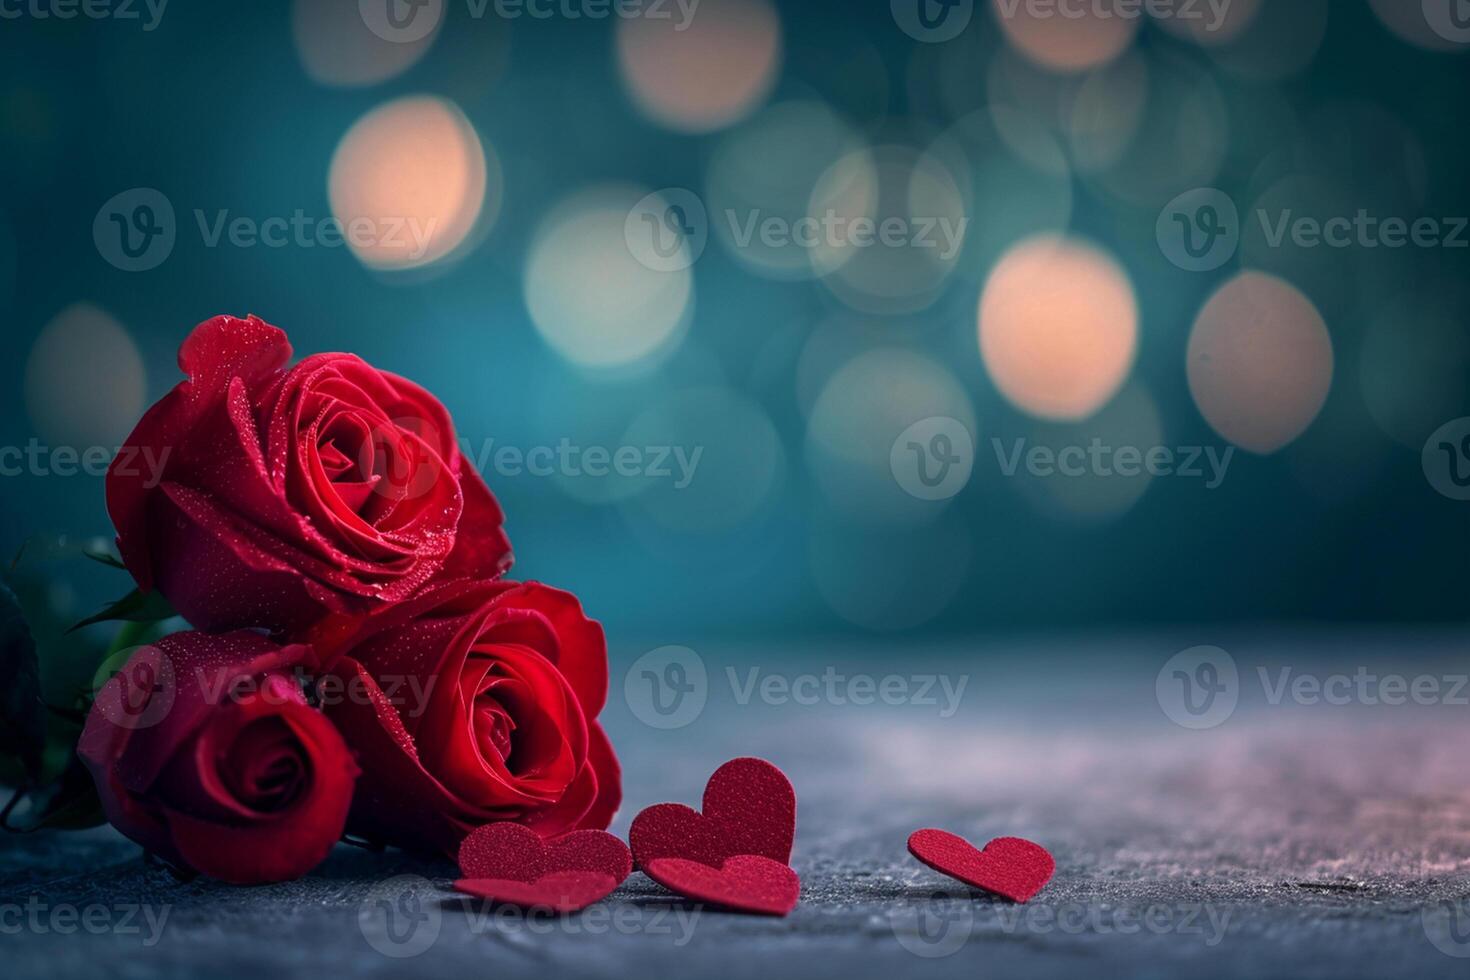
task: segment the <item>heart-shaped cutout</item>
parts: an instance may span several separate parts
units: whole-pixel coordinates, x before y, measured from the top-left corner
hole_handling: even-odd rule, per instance
[[[1046,849],[1031,841],[1013,837],[1004,837],[991,840],[982,851],[958,835],[937,829],[921,829],[910,835],[907,847],[913,856],[936,871],[973,886],[1021,903],[1027,902],[1043,888],[1055,873],[1055,861]]]
[[[800,881],[795,872],[784,863],[756,855],[739,855],[728,858],[718,869],[694,860],[678,858],[654,858],[643,869],[650,878],[683,897],[737,911],[779,916],[786,916],[799,901]]]
[[[645,870],[651,862],[663,858],[687,859],[716,869],[736,855],[757,855],[786,866],[789,862],[795,833],[796,797],[789,779],[773,764],[757,758],[738,758],[721,765],[710,778],[704,791],[701,812],[681,804],[663,803],[646,808],[634,818],[628,838],[636,865]]]
[[[478,827],[465,838],[457,855],[463,878],[533,883],[549,875],[566,872],[594,873],[613,879],[613,888],[625,880],[632,871],[632,859],[628,847],[618,837],[601,830],[580,830],[549,840],[544,840],[532,830],[513,822],[498,822]]]
[[[561,913],[576,912],[599,901],[617,888],[619,882],[609,875],[596,872],[578,871],[552,872],[531,882],[504,879],[468,878],[455,881],[455,888],[462,892],[493,901],[512,904],[525,908],[547,909]]]

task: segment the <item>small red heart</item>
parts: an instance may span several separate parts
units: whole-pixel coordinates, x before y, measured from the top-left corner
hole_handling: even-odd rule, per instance
[[[939,829],[921,829],[910,835],[907,847],[913,856],[933,869],[970,885],[1021,903],[1029,901],[1047,884],[1055,871],[1055,860],[1041,845],[1020,838],[1004,837],[991,840],[982,851],[957,835]]]
[[[493,901],[512,904],[526,908],[543,908],[562,913],[574,912],[600,901],[617,888],[619,882],[609,875],[596,872],[578,871],[561,871],[544,875],[531,882],[515,880],[480,878],[468,878],[455,881],[455,888],[462,892]]]
[[[629,839],[635,863],[646,870],[649,863],[660,858],[690,859],[714,869],[736,855],[756,855],[788,865],[795,834],[796,796],[789,779],[771,763],[755,758],[738,758],[725,763],[710,777],[704,792],[701,813],[681,804],[661,803],[640,811],[631,824]]]
[[[738,855],[727,858],[719,869],[695,861],[678,858],[654,858],[644,868],[645,873],[656,882],[684,897],[738,911],[780,916],[786,916],[798,903],[801,880],[787,864],[756,855]]]
[[[487,879],[531,883],[550,875],[563,872],[592,872],[613,879],[614,888],[631,874],[632,862],[628,847],[618,837],[601,830],[580,830],[547,841],[525,826],[510,822],[498,822],[477,827],[461,844],[458,856],[461,871],[466,879]]]

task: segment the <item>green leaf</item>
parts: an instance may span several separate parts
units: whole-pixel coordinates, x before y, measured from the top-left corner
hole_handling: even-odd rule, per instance
[[[109,621],[123,621],[135,623],[154,623],[174,617],[178,614],[157,590],[145,594],[136,589],[127,595],[108,606],[98,613],[72,626],[67,632],[71,633],[97,623]]]
[[[36,783],[41,778],[42,758],[46,737],[46,709],[40,693],[39,667],[35,642],[15,594],[0,582],[0,752],[19,758],[31,780]]]
[[[84,557],[103,565],[119,570],[128,571],[127,566],[116,556],[110,553],[103,552],[83,551]]]

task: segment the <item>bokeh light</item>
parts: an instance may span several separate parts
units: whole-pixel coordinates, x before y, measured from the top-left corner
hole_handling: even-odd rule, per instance
[[[1262,160],[1251,180],[1252,197],[1242,200],[1241,262],[1244,267],[1261,269],[1290,281],[1333,318],[1360,312],[1365,306],[1398,292],[1416,264],[1416,249],[1381,247],[1379,230],[1382,220],[1396,216],[1407,221],[1421,214],[1429,180],[1424,152],[1417,136],[1403,121],[1372,103],[1336,100],[1318,107],[1292,139]],[[1373,223],[1361,231],[1356,221],[1360,214]]]
[[[910,147],[890,144],[848,154],[824,173],[812,194],[808,218],[823,228],[821,244],[811,255],[825,285],[848,306],[868,314],[912,314],[933,304],[961,256],[970,221],[955,176],[941,160]]]
[[[850,518],[872,523],[915,523],[932,521],[943,505],[909,496],[894,478],[890,458],[896,439],[912,425],[929,418],[951,418],[960,422],[974,437],[977,431],[974,412],[965,389],[947,369],[935,361],[908,350],[890,347],[868,350],[847,362],[831,376],[812,407],[807,431],[806,454],[808,469],[833,510]]]
[[[1225,101],[1215,78],[1196,61],[1168,52],[1151,51],[1147,71],[1148,91],[1135,133],[1115,163],[1092,178],[1095,184],[1120,201],[1150,209],[1157,209],[1185,191],[1213,185],[1223,165],[1231,130]]]
[[[1087,417],[1108,402],[1124,383],[1133,364],[1138,342],[1138,310],[1133,288],[1125,271],[1113,259],[1095,247],[1070,237],[1043,235],[1016,245],[998,264],[984,287],[979,307],[979,338],[981,355],[989,375],[1008,400],[1023,411],[1044,419],[1073,420]]]
[[[1205,48],[1228,44],[1239,36],[1254,22],[1265,0],[1231,0],[1219,6],[1200,4],[1191,8],[1177,3],[1163,9],[1170,12],[1167,16],[1155,15],[1150,19],[1154,25],[1177,37],[1191,40]],[[1189,16],[1183,16],[1187,11],[1193,11]]]
[[[1300,73],[1311,64],[1321,46],[1327,30],[1329,0],[1293,0],[1287,3],[1274,2],[1262,3],[1242,33],[1231,38],[1228,44],[1210,49],[1211,56],[1221,67],[1235,75],[1255,81],[1277,81]]]
[[[1099,6],[1077,5],[1065,15],[1058,8],[1001,0],[991,0],[992,9],[1007,37],[1021,52],[1048,69],[1064,72],[1077,72],[1104,64],[1120,55],[1132,41],[1139,27],[1139,19],[1099,10]]]
[[[803,417],[809,419],[813,408],[830,380],[842,367],[862,353],[893,343],[893,322],[886,318],[864,316],[848,310],[840,310],[813,324],[798,322],[800,337],[794,366],[796,404]]]
[[[829,108],[817,101],[788,101],[769,106],[724,136],[715,149],[705,178],[708,213],[715,235],[738,261],[756,274],[778,279],[802,279],[815,275],[809,250],[792,241],[769,241],[758,231],[761,223],[773,218],[792,226],[807,216],[812,194],[820,178],[836,161],[863,148],[861,137]]]
[[[1400,39],[1420,48],[1435,51],[1451,51],[1464,46],[1438,33],[1431,25],[1425,0],[1369,0],[1372,10],[1389,30]],[[1445,10],[1460,0],[1430,0],[1431,3],[1443,4]]]
[[[841,619],[870,631],[910,630],[935,618],[950,604],[964,583],[973,554],[970,529],[963,518],[949,511],[927,526],[896,528],[876,528],[822,519],[811,524],[808,542],[808,558],[813,581],[824,601]]]
[[[1470,341],[1463,326],[1467,321],[1465,307],[1450,301],[1455,291],[1445,289],[1398,295],[1373,314],[1360,351],[1359,374],[1364,401],[1375,422],[1390,438],[1417,450],[1444,421],[1464,414],[1470,403]]]
[[[1190,390],[1201,413],[1218,434],[1239,447],[1261,454],[1272,453],[1293,441],[1312,423],[1324,405],[1334,374],[1333,346],[1324,321],[1311,301],[1287,281],[1256,271],[1246,271],[1231,279],[1212,296],[1197,318],[1188,342],[1187,371]]]
[[[693,310],[693,276],[688,268],[660,272],[637,261],[628,245],[624,232],[629,211],[649,191],[625,185],[603,185],[582,191],[554,208],[536,233],[525,268],[524,288],[527,307],[540,334],[563,358],[582,367],[608,369],[656,363],[682,336]]]
[[[1130,384],[1097,413],[1083,422],[1034,424],[1027,436],[1027,447],[1045,447],[1059,454],[1075,446],[1091,452],[1095,441],[1100,448],[1098,469],[1089,461],[1079,467],[1072,458],[1065,463],[1071,472],[1064,472],[1060,464],[1046,476],[1032,475],[1022,466],[1015,479],[1008,481],[1042,514],[1083,523],[1103,523],[1121,516],[1137,504],[1154,479],[1143,462],[1150,450],[1165,445],[1162,421],[1153,398],[1140,384]],[[1012,441],[1002,439],[1009,452]],[[1127,475],[1117,472],[1126,468]]]
[[[590,447],[607,447],[610,453],[623,445],[622,434],[647,400],[646,393],[637,386],[621,383],[620,379],[597,377],[559,365],[534,379],[532,386],[530,429],[518,437],[531,444],[562,449],[562,440],[579,451],[574,465],[564,467],[558,463],[547,482],[574,501],[593,506],[617,503],[646,491],[651,483],[640,474],[630,474],[608,464],[606,473],[588,476],[582,454]]]
[[[1091,172],[1106,169],[1119,161],[1138,132],[1149,91],[1149,73],[1146,60],[1130,53],[1109,65],[1088,74],[1071,99],[1066,111],[1066,127],[1073,163],[1080,171]]]
[[[1061,76],[1048,72],[1008,49],[1001,49],[990,63],[986,76],[985,92],[995,131],[1019,156],[1041,171],[1052,174],[1066,174],[1070,168],[1062,149],[1063,125],[1061,115],[1068,99],[1086,75]]]
[[[622,436],[620,445],[653,450],[650,456],[667,446],[669,451],[663,465],[671,474],[665,478],[644,478],[649,488],[626,506],[640,511],[648,520],[676,534],[725,534],[753,519],[778,489],[785,471],[785,451],[774,425],[761,405],[732,389],[718,387],[683,388],[661,395],[632,421]]]
[[[425,266],[455,254],[475,230],[486,233],[498,215],[502,197],[502,182],[498,158],[484,147],[472,126],[456,106],[444,99],[418,96],[398,99],[378,107],[357,121],[342,139],[330,163],[329,192],[333,213],[344,228],[349,248],[366,266],[379,270],[401,270]],[[354,226],[364,230],[354,235]]]
[[[622,76],[635,103],[653,120],[676,131],[695,133],[714,131],[736,122],[764,101],[774,84],[782,59],[782,34],[778,13],[768,0],[700,0],[696,16],[658,18],[647,16],[619,18],[617,33],[617,47]]]
[[[369,29],[356,0],[292,0],[292,37],[303,68],[314,81],[331,87],[357,87],[373,85],[397,76],[417,63],[433,45],[443,21],[442,17],[435,18],[433,29],[423,37],[413,40],[386,40]]]
[[[1004,252],[1020,240],[1047,232],[1060,232],[1068,226],[1073,207],[1073,180],[1062,148],[1049,131],[1010,108],[994,107],[969,114],[940,136],[928,147],[928,155],[944,163],[950,173],[956,175],[965,213],[973,217],[966,229],[966,248],[959,264],[959,273],[974,283],[982,283]],[[1024,154],[1016,146],[1021,132],[1027,149]]]
[[[24,385],[26,410],[38,436],[56,446],[116,448],[129,433],[145,409],[146,379],[142,358],[128,331],[111,315],[89,303],[77,303],[64,308],[43,329],[33,345],[26,363]]]

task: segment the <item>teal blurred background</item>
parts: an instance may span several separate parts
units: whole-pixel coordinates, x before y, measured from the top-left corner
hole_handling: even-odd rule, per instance
[[[379,38],[356,2],[169,3],[158,20],[37,17],[31,5],[0,3],[0,445],[117,446],[142,410],[179,380],[174,351],[192,325],[216,313],[257,314],[287,330],[299,354],[342,349],[421,383],[446,401],[471,447],[702,447],[688,487],[657,478],[485,472],[507,512],[519,575],[571,589],[618,637],[682,643],[693,637],[1047,630],[1158,623],[1303,621],[1465,623],[1470,504],[1435,491],[1420,457],[1433,432],[1470,412],[1470,249],[1272,244],[1252,213],[1451,219],[1470,214],[1465,168],[1470,46],[1430,31],[1416,0],[1239,0],[1217,32],[1153,20],[1037,21],[978,0],[955,38],[915,37],[898,0],[702,0],[684,32],[648,18],[507,17],[448,0],[421,41]],[[739,245],[724,215],[803,213],[819,198],[863,212],[965,220],[964,248],[955,257]],[[379,248],[209,243],[199,221],[394,213],[433,213],[441,233],[424,263]],[[0,553],[65,536],[55,555],[110,536],[99,477],[28,474],[0,478]],[[1235,448],[1225,478],[1005,475],[996,447],[1086,445],[1096,436],[1111,445]],[[930,501],[905,493],[889,450],[905,429],[930,417],[956,418],[974,437],[972,476],[952,498]],[[708,244],[689,268],[649,270],[626,237],[623,216],[649,193],[686,188],[708,209]],[[1196,188],[1217,188],[1240,208],[1240,245],[1217,269],[1181,269],[1156,233],[1173,200]],[[174,211],[174,246],[155,267],[129,272],[106,240],[109,201],[138,187],[158,191]],[[80,561],[59,566],[51,602],[80,616],[126,589],[118,573]],[[994,349],[983,356],[977,324],[988,282],[996,300]]]

